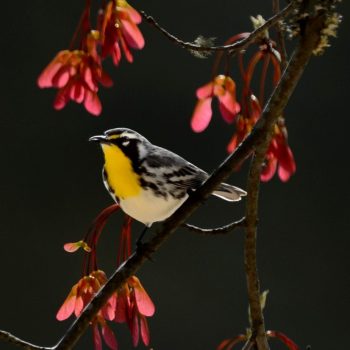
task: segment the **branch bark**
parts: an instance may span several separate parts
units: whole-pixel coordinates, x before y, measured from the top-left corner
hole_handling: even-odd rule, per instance
[[[246,349],[255,341],[259,350],[265,350],[269,349],[266,334],[263,314],[260,302],[260,283],[258,275],[256,250],[257,236],[257,228],[256,221],[258,217],[258,205],[260,182],[260,176],[263,162],[265,157],[266,149],[258,149],[251,163],[248,177],[247,188],[248,193],[246,205],[246,230],[244,262],[247,282],[248,298],[250,307],[252,336],[250,340],[246,344],[243,349]]]
[[[55,348],[51,347],[48,347],[38,346],[25,341],[15,336],[8,332],[0,330],[0,340],[14,345],[20,348],[27,350],[52,350]]]
[[[182,206],[167,220],[163,223],[151,240],[129,257],[114,273],[85,309],[78,319],[74,322],[59,342],[52,348],[33,346],[28,343],[27,349],[38,349],[65,350],[72,349],[87,329],[98,312],[116,290],[121,287],[128,277],[132,276],[176,230],[179,226],[183,224],[213,191],[222,182],[233,173],[234,169],[253,152],[258,151],[254,162],[261,162],[260,153],[265,153],[271,139],[273,126],[283,111],[312,54],[319,41],[320,32],[324,25],[325,13],[307,19],[303,35],[279,84],[274,91],[259,121],[249,135],[239,146],[216,170],[200,188],[194,192]],[[258,277],[251,274],[254,269],[247,271],[247,280],[252,279],[253,283],[248,282],[248,290],[254,334],[258,337],[266,337],[263,322],[260,304],[256,299],[260,294],[258,283]],[[252,242],[255,243],[257,210],[257,200],[254,182],[258,176],[251,170],[251,182],[247,185],[251,188],[247,200],[247,236],[253,236]],[[7,341],[24,348],[25,342],[15,337],[6,337],[6,332],[2,331],[0,339]],[[252,252],[246,255],[246,261],[256,267],[256,253],[255,249],[246,250]],[[266,350],[265,341],[257,342],[259,350]]]
[[[245,258],[245,265],[249,305],[251,312],[251,322],[252,338],[244,345],[243,350],[247,350],[254,342],[259,350],[268,350],[269,346],[267,340],[264,321],[263,314],[260,302],[260,284],[257,267],[256,243],[257,237],[258,204],[260,181],[260,176],[263,162],[273,134],[273,127],[278,117],[282,114],[283,110],[312,55],[313,50],[317,47],[320,39],[320,33],[324,25],[326,14],[321,12],[319,15],[309,19],[305,24],[305,31],[280,82],[267,104],[262,116],[263,124],[260,129],[264,131],[266,137],[260,137],[254,146],[255,150],[255,154],[250,167],[247,186],[246,223]],[[258,126],[253,132],[259,132]]]
[[[266,23],[253,31],[247,38],[243,39],[232,44],[215,46],[204,46],[200,45],[190,42],[186,42],[172,34],[159,25],[153,17],[148,15],[144,11],[140,11],[140,12],[144,19],[162,33],[166,37],[171,41],[183,48],[184,48],[190,51],[210,52],[221,51],[227,51],[231,52],[244,50],[251,44],[257,40],[263,33],[271,27],[275,25],[282,19],[289,15],[296,6],[298,2],[297,0],[292,0],[285,8],[266,21]]]

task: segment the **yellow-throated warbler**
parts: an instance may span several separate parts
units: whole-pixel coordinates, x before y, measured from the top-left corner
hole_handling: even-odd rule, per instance
[[[209,176],[206,172],[171,151],[152,144],[144,137],[135,131],[125,128],[118,128],[105,131],[104,135],[90,137],[89,141],[95,141],[100,143],[104,154],[105,162],[103,170],[103,180],[107,189],[116,202],[119,203],[125,213],[149,227],[154,222],[163,221],[174,213],[188,197],[190,192],[200,186]],[[212,194],[228,201],[239,201],[241,197],[247,195],[245,191],[237,187],[223,183]]]

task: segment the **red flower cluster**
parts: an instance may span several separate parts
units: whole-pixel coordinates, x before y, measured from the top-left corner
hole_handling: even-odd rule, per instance
[[[132,62],[133,58],[130,49],[142,49],[144,45],[144,39],[137,25],[141,22],[141,15],[124,0],[115,0],[109,2],[99,16],[99,23],[98,30],[91,30],[90,21],[90,3],[87,1],[87,6],[84,10],[81,22],[76,32],[80,32],[81,40],[78,50],[61,50],[40,75],[38,79],[38,87],[43,88],[53,87],[59,89],[54,104],[54,109],[61,110],[71,100],[77,103],[83,103],[87,111],[94,115],[99,115],[103,109],[98,94],[99,84],[105,87],[110,87],[114,84],[111,79],[102,68],[102,60],[110,55],[114,63],[118,64],[121,58],[121,46],[128,62]]]
[[[214,96],[218,98],[219,102],[219,108],[222,116],[226,122],[230,123],[235,120],[236,130],[227,147],[229,153],[233,152],[237,147],[251,131],[261,115],[264,101],[264,93],[268,69],[271,62],[273,70],[272,79],[272,84],[276,85],[280,79],[281,75],[280,62],[280,56],[278,52],[275,48],[275,43],[266,35],[259,43],[259,49],[250,59],[245,69],[243,62],[243,53],[239,54],[240,69],[243,82],[241,103],[236,102],[236,87],[234,81],[229,77],[224,75],[220,75],[213,79],[213,81],[197,89],[197,93],[198,100],[191,119],[191,127],[196,132],[201,132],[206,129],[211,120],[212,114],[211,103]],[[287,131],[281,116],[279,124],[275,126],[274,135],[266,155],[265,162],[261,176],[261,181],[269,181],[278,170],[279,178],[283,181],[287,181],[296,170],[296,166],[292,152],[288,145],[287,136]],[[257,65],[261,61],[263,62],[261,72],[259,98],[252,91],[251,84]],[[247,36],[247,33],[241,33],[229,39],[226,44],[233,43]],[[219,54],[215,63],[215,67],[219,66],[219,62],[222,58],[222,54]],[[252,22],[264,20],[259,17]]]
[[[155,311],[155,307],[152,301],[136,276],[132,276],[116,294],[116,309],[114,321],[120,323],[126,322],[130,330],[133,344],[136,347],[139,341],[140,335],[143,342],[147,347],[149,345],[150,337],[149,329],[146,317],[152,317]]]
[[[255,124],[259,118],[262,112],[260,104],[258,100],[255,95],[250,95],[249,99],[250,107],[250,113],[249,118],[245,118],[241,113],[236,119],[236,133],[234,134],[227,147],[227,151],[230,153],[234,151],[235,149],[251,131]]]
[[[284,182],[288,181],[291,175],[295,173],[296,169],[296,166],[293,154],[287,142],[287,131],[285,126],[275,125],[275,135],[272,141],[266,154],[265,163],[261,175],[261,181],[269,181],[273,177],[276,171],[278,167],[278,175],[280,179]]]
[[[291,175],[295,173],[296,169],[296,165],[293,154],[287,142],[287,130],[284,124],[284,119],[281,117],[278,124],[275,125],[274,136],[267,151],[261,175],[261,181],[266,182],[272,179],[278,168],[278,177],[284,182],[288,181]],[[257,121],[260,117],[262,111],[258,99],[252,94],[249,99],[250,105],[250,117],[246,119],[243,115],[239,115],[236,120],[236,133],[234,134],[227,147],[229,153],[233,152],[236,148],[251,131]]]
[[[101,65],[94,59],[92,55],[84,51],[79,50],[71,51],[65,50],[59,52],[50,64],[44,70],[38,78],[38,84],[40,88],[44,88],[53,87],[59,89],[54,102],[54,108],[59,110],[65,107],[69,100],[75,101],[77,103],[83,103],[87,111],[94,115],[100,115],[102,107],[99,97],[97,96],[98,88],[98,83],[108,88],[113,85],[111,78],[104,72]]]
[[[100,31],[101,31],[101,56],[104,58],[110,55],[112,57],[114,65],[118,65],[121,59],[121,47],[128,62],[133,62],[133,57],[129,48],[138,49],[142,49],[145,43],[142,34],[138,28],[137,24],[141,23],[142,18],[139,13],[124,0],[118,0],[116,4],[115,1],[111,1],[106,5]]]
[[[106,282],[107,278],[104,272],[100,270],[92,272],[78,281],[78,283],[73,286],[68,296],[57,313],[56,317],[60,322],[68,318],[74,313],[77,318],[86,306],[100,289]],[[115,297],[113,296],[99,312],[93,323],[93,330],[95,350],[101,350],[102,346],[101,337],[98,328],[100,326],[105,343],[113,350],[117,350],[117,342],[114,333],[107,325],[106,320],[113,320],[115,316]]]
[[[205,130],[211,121],[212,114],[212,110],[211,106],[213,97],[217,97],[219,102],[219,107],[222,117],[227,123],[231,123],[240,111],[240,106],[236,99],[236,84],[229,76],[219,75],[209,83],[197,89],[196,94],[198,101],[192,116],[191,125],[192,129],[196,132],[201,132]]]
[[[146,317],[151,317],[155,311],[155,306],[147,293],[136,276],[132,276],[127,281],[122,288],[115,293],[108,301],[106,305],[100,310],[93,322],[93,333],[95,350],[101,350],[102,346],[101,335],[99,329],[101,329],[102,336],[106,344],[113,350],[117,350],[117,341],[113,332],[108,325],[106,321],[114,321],[118,323],[122,323],[126,322],[131,332],[133,345],[137,347],[140,336],[145,346],[149,345],[150,337],[148,325]],[[72,288],[68,296],[57,313],[56,318],[61,321],[70,317],[74,313],[77,318],[86,306],[100,289],[107,281],[107,277],[103,271],[98,270],[92,272],[78,281]]]

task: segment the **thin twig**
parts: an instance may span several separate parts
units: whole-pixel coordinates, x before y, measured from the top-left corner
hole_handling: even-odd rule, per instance
[[[247,137],[238,147],[215,171],[200,188],[198,188],[174,214],[164,222],[150,241],[131,255],[128,260],[119,267],[88,305],[67,331],[57,345],[52,348],[34,347],[28,349],[71,350],[85,332],[96,315],[113,293],[125,283],[126,279],[133,275],[175,231],[178,227],[182,225],[214,190],[221,183],[231,175],[236,167],[255,150],[260,148],[264,149],[264,145],[270,141],[274,125],[284,109],[312,54],[319,41],[320,33],[324,26],[325,16],[320,14],[307,19],[301,40],[279,84],[273,92],[259,121]],[[26,342],[15,343],[12,338],[3,337],[2,340],[9,341],[19,346]],[[255,321],[254,309],[251,307],[253,326]]]
[[[211,229],[206,228],[202,228],[191,224],[186,223],[182,225],[182,226],[195,233],[205,235],[213,235],[226,234],[232,231],[237,228],[244,227],[245,225],[245,217],[244,217],[239,220],[223,226],[215,228],[209,228]]]
[[[254,345],[255,347],[255,341],[248,340],[243,347],[242,350],[249,350],[253,348]]]
[[[232,44],[215,46],[204,46],[185,41],[176,37],[176,36],[170,33],[158,24],[155,19],[151,16],[147,15],[144,11],[139,11],[145,20],[161,32],[165,36],[171,41],[175,43],[181,47],[193,51],[229,51],[231,52],[244,50],[258,38],[267,30],[272,26],[273,26],[277,23],[282,19],[289,15],[293,9],[296,5],[298,1],[293,0],[282,10],[269,19],[266,23],[261,26],[253,31],[249,36],[243,39]]]
[[[15,336],[8,332],[0,330],[0,340],[9,343],[26,350],[52,350],[55,348],[49,347],[38,346],[25,341]]]
[[[288,60],[284,35],[283,30],[281,23],[281,21],[277,21],[275,25],[275,26],[277,33],[277,41],[279,50],[278,50],[281,56],[281,65],[283,71],[286,68]],[[273,0],[273,13],[276,14],[280,12],[280,4],[279,0]]]

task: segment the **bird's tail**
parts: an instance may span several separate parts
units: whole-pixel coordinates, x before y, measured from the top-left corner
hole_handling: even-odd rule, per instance
[[[242,197],[247,195],[247,192],[237,187],[224,183],[222,183],[217,190],[215,190],[212,194],[218,197],[227,201],[235,202],[236,201],[240,201]]]

